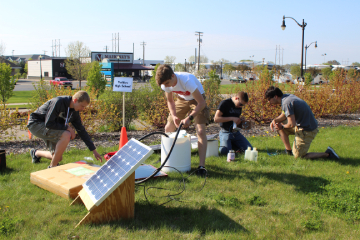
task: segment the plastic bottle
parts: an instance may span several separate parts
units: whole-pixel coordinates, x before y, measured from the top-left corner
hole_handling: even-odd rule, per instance
[[[256,148],[253,148],[252,152],[251,150],[251,161],[253,161],[257,162],[258,154],[258,152]]]
[[[94,161],[92,157],[84,157],[85,161],[86,160]]]
[[[247,151],[246,149],[245,152],[244,159],[246,160],[250,160],[251,156],[251,147],[248,147]]]
[[[230,150],[227,156],[227,162],[230,162],[234,160],[235,158],[235,151],[234,150]]]

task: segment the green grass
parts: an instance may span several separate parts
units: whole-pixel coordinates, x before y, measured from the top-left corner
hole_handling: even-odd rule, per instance
[[[325,159],[312,160],[298,159],[285,155],[268,156],[266,148],[269,152],[282,151],[284,148],[279,137],[249,137],[251,144],[259,149],[258,162],[243,161],[243,155],[238,155],[234,162],[228,163],[225,156],[207,158],[206,165],[209,176],[203,189],[204,179],[191,175],[186,181],[186,190],[174,200],[164,205],[160,205],[170,199],[165,197],[171,190],[147,189],[154,197],[148,196],[149,202],[145,200],[143,187],[137,187],[135,193],[135,218],[131,220],[122,220],[96,225],[85,225],[74,229],[75,225],[88,213],[84,205],[69,206],[70,201],[31,184],[29,180],[30,173],[45,169],[50,161],[41,159],[41,163],[35,165],[31,163],[29,154],[7,156],[7,170],[0,172],[0,239],[70,239],[74,238],[85,239],[256,239],[358,239],[360,235],[359,229],[360,211],[360,180],[359,176],[360,154],[360,127],[338,127],[334,128],[321,128],[310,149],[311,152],[323,152],[330,144],[342,158],[338,161]],[[171,173],[168,178],[154,179],[144,184],[146,188],[153,186],[177,190],[181,176],[177,173]],[[92,154],[87,150],[72,149],[64,154],[63,163],[74,162]],[[154,154],[145,162],[159,167],[158,159],[160,154]],[[196,169],[199,160],[196,152],[192,152],[191,162],[192,170]],[[116,146],[112,148],[97,148],[101,154],[116,150]]]
[[[33,96],[34,91],[13,91],[14,94],[13,95],[8,101],[7,103],[28,103],[30,98],[34,97]]]

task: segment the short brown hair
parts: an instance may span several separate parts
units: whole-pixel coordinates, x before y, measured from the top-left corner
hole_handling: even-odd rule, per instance
[[[236,96],[246,103],[248,102],[248,94],[246,92],[242,91],[240,93],[239,91],[236,95]]]
[[[265,95],[265,99],[269,100],[274,97],[277,96],[281,98],[283,95],[282,91],[278,88],[274,86],[271,86],[266,90]]]
[[[166,81],[170,79],[174,73],[172,69],[169,65],[163,64],[158,67],[156,72],[156,76],[155,78],[158,85],[159,87],[162,84]]]
[[[77,101],[80,102],[84,102],[84,101],[88,103],[89,105],[90,103],[90,97],[86,91],[79,91],[75,93],[72,98],[75,99],[79,100]]]

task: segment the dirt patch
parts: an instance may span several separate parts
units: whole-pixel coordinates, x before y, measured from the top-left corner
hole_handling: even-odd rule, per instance
[[[44,142],[39,139],[35,139],[31,140],[17,141],[2,143],[0,143],[0,149],[5,149],[7,154],[18,154],[28,152],[30,148],[42,149],[46,149]],[[317,119],[319,124],[319,128],[324,127],[335,127],[340,125],[349,126],[360,126],[360,114],[341,114],[343,115],[332,116]],[[100,133],[91,135],[94,142],[95,146],[104,146],[109,147],[119,145],[120,132],[113,132],[111,133]],[[246,137],[266,135],[273,136],[277,134],[275,132],[271,132],[268,124],[264,125],[255,125],[251,130],[242,131],[242,134]],[[139,139],[155,130],[148,129],[150,130],[134,131],[127,131],[128,139],[134,138]],[[71,148],[87,149],[87,148],[83,141],[78,137],[71,141],[67,149],[68,150]],[[216,134],[219,132],[220,128],[218,124],[215,123],[208,125],[206,129],[207,135]],[[156,141],[160,141],[160,135],[153,135],[143,140],[144,144],[151,145]],[[191,125],[186,131],[191,134],[196,134],[195,128]],[[104,152],[99,154],[105,154]]]

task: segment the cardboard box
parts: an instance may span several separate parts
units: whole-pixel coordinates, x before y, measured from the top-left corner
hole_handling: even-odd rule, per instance
[[[99,168],[88,164],[69,163],[64,165],[31,173],[30,176],[30,182],[42,188],[58,195],[64,198],[76,198],[79,192],[82,188],[82,184],[94,174]]]

